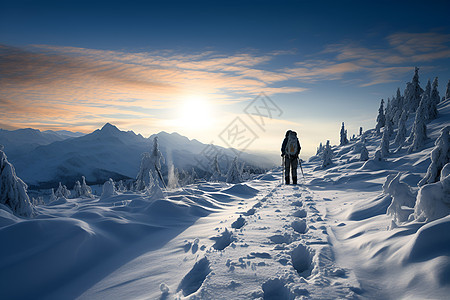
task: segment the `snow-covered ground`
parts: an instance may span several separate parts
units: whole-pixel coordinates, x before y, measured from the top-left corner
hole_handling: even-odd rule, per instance
[[[333,146],[332,165],[324,169],[320,157],[314,157],[303,163],[304,177],[300,177],[298,185],[281,185],[282,170],[277,168],[246,182],[236,184],[204,182],[166,191],[163,197],[143,192],[112,192],[108,195],[70,199],[60,198],[44,205],[36,206],[33,218],[16,217],[6,205],[0,205],[0,299],[323,299],[447,299],[450,291],[450,217],[445,209],[450,200],[449,185],[450,177],[420,190],[416,185],[425,176],[435,142],[443,128],[450,123],[450,101],[439,104],[439,117],[427,124],[428,139],[420,151],[408,152],[407,146],[395,152],[396,146],[391,143],[390,152],[383,160],[373,159],[382,137],[370,130],[364,134],[370,159],[360,162],[361,136],[344,146]],[[433,201],[443,200],[437,207],[444,210],[444,216],[434,220],[423,220],[416,205],[431,195]]]

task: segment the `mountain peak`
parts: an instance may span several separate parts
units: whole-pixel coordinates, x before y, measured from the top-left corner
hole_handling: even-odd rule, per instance
[[[102,132],[116,132],[120,131],[117,127],[109,123],[106,123],[101,129]]]

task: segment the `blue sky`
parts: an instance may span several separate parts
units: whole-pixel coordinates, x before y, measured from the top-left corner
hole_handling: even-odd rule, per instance
[[[249,150],[278,151],[285,129],[298,130],[306,156],[311,155],[320,141],[338,142],[341,121],[345,122],[351,134],[356,133],[361,125],[365,129],[373,127],[380,99],[393,96],[398,86],[403,92],[406,82],[412,78],[414,66],[420,67],[420,80],[424,87],[428,78],[439,77],[441,96],[450,77],[450,33],[448,17],[450,6],[446,1],[232,1],[126,1],[116,2],[80,1],[0,1],[0,104],[1,128],[67,129],[89,132],[109,121],[122,129],[133,130],[147,136],[160,130],[175,131],[206,143],[228,144],[221,135],[238,116],[258,137],[248,146]],[[262,128],[243,111],[262,91],[279,107],[280,112],[267,118]]]

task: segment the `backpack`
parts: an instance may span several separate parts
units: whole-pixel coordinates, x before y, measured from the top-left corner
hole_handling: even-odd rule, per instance
[[[291,131],[288,136],[288,140],[287,141],[285,150],[286,154],[291,155],[296,155],[299,149],[298,148],[298,142],[297,136],[295,132]]]

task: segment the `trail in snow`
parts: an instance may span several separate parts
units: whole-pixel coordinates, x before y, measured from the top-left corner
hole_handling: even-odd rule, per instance
[[[244,185],[236,185],[226,191],[242,197],[235,207],[203,217],[160,249],[143,254],[124,265],[92,287],[82,295],[80,299],[131,298],[170,299],[187,297],[193,299],[290,299],[303,296],[313,299],[336,298],[355,298],[360,291],[360,287],[351,270],[336,265],[333,248],[328,235],[329,229],[325,220],[323,208],[316,204],[326,200],[316,198],[304,185],[288,186],[280,185],[280,170],[267,174],[265,179],[248,182]]]

